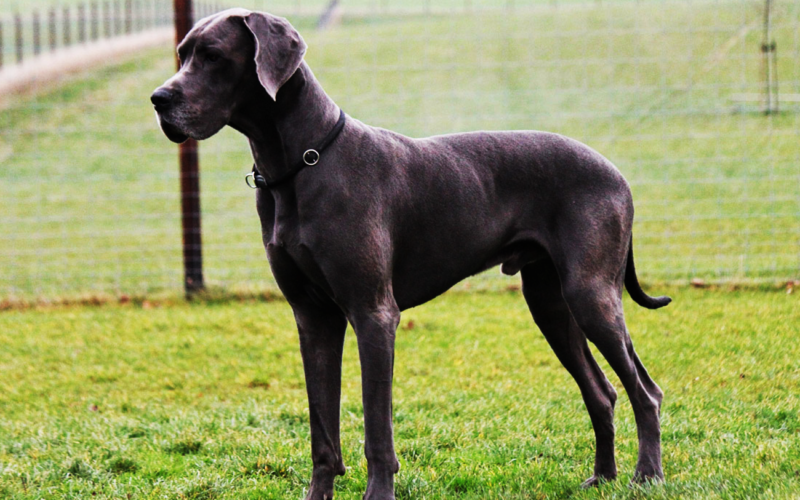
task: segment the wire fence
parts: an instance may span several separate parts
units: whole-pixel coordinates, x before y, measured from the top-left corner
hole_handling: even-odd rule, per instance
[[[173,23],[172,0],[71,0],[63,3],[46,5],[36,2],[4,12],[0,7],[0,68],[13,64],[20,64],[45,52],[53,52],[78,45],[83,45],[163,27],[171,27]],[[221,10],[220,4],[209,2],[196,2],[197,15],[203,16]]]
[[[631,182],[636,208],[634,241],[640,277],[645,282],[778,282],[800,278],[800,0],[668,1],[645,0],[595,1],[433,1],[359,0],[339,2],[326,29],[317,29],[317,21],[330,2],[311,0],[250,1],[241,5],[288,16],[310,45],[306,59],[332,98],[353,117],[415,137],[480,129],[534,129],[558,132],[586,142],[613,161]],[[150,92],[174,72],[174,48],[164,46],[76,78],[46,92],[14,96],[0,112],[0,300],[177,293],[183,289],[178,154],[157,129],[148,100]],[[226,130],[200,145],[203,248],[206,284],[215,289],[258,291],[275,288],[264,254],[252,195],[242,181],[251,164],[247,142],[235,132]],[[518,281],[493,270],[460,286],[501,287]],[[4,22],[5,60],[9,62],[8,25]],[[231,5],[224,2],[203,13]]]

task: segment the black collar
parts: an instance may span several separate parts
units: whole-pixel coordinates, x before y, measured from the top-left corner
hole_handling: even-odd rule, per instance
[[[303,153],[302,160],[298,162],[284,175],[273,181],[269,182],[259,173],[254,164],[253,171],[246,176],[246,182],[248,186],[254,189],[259,188],[267,189],[272,188],[289,180],[295,176],[298,172],[306,167],[315,165],[319,162],[322,153],[338,136],[344,127],[346,119],[344,111],[340,109],[340,115],[338,121],[316,148],[308,149]]]

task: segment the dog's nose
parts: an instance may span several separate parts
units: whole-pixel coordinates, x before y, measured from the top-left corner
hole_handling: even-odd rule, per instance
[[[169,105],[172,101],[174,96],[173,92],[165,88],[158,88],[151,96],[151,103],[157,107],[164,107]]]

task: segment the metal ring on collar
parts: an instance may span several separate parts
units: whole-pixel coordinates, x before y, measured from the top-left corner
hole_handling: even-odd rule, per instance
[[[253,189],[256,189],[257,187],[255,179],[255,172],[249,172],[245,177],[246,182],[247,186]],[[252,185],[251,182],[251,178],[252,180]]]
[[[314,149],[307,149],[303,154],[303,161],[306,165],[311,166],[317,164],[320,158],[319,152]]]

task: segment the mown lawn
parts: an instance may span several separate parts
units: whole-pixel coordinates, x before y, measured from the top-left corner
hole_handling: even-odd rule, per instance
[[[798,341],[798,298],[797,293],[672,289],[673,305],[659,311],[645,311],[626,301],[629,325],[638,353],[667,394],[662,415],[666,485],[629,489],[628,482],[636,459],[636,439],[632,411],[616,377],[610,377],[621,395],[617,412],[619,481],[587,492],[577,488],[591,471],[594,445],[589,420],[576,387],[533,325],[519,292],[451,293],[404,314],[398,335],[395,386],[395,430],[402,469],[397,479],[398,499],[575,498],[797,498],[800,483],[800,347]],[[311,469],[304,382],[291,311],[285,301],[158,304],[154,303],[9,311],[0,314],[0,497],[17,499],[108,498],[282,499],[302,498]],[[359,374],[354,336],[349,332],[344,363],[343,446],[348,474],[337,482],[337,499],[360,499],[366,483]]]

